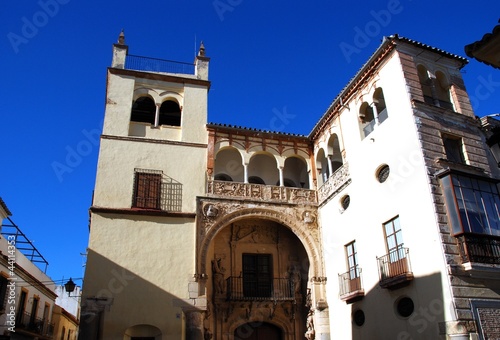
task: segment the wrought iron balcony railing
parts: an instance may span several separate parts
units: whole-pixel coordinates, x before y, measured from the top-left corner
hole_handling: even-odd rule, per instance
[[[246,280],[242,277],[229,277],[226,279],[227,285],[227,299],[232,301],[251,300],[270,300],[274,301],[293,300],[295,299],[293,283],[289,278],[276,278],[265,280]]]
[[[41,318],[34,318],[31,314],[27,312],[23,312],[17,316],[16,323],[16,328],[38,334],[45,337],[52,337],[54,329],[54,325],[45,320]]]
[[[245,198],[260,201],[273,201],[283,203],[317,204],[317,196],[315,190],[287,187],[246,183],[212,180],[208,180],[207,194],[216,196],[220,196],[232,198]]]
[[[150,72],[166,73],[189,74],[194,75],[195,71],[195,65],[190,63],[180,62],[140,56],[128,54],[126,58],[125,69]]]
[[[356,267],[345,273],[339,275],[339,297],[347,303],[351,303],[359,300],[364,297],[365,293],[363,287],[361,277],[361,268]]]
[[[463,234],[457,237],[460,255],[463,263],[472,263],[495,264],[500,264],[500,237],[490,235],[468,234]]]
[[[409,283],[414,277],[411,268],[411,264],[409,258],[409,248],[400,248],[387,254],[377,258],[378,264],[380,282],[379,283],[382,288],[396,289]]]

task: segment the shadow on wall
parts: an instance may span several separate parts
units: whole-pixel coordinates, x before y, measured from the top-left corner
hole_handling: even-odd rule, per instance
[[[378,284],[365,294],[363,299],[351,305],[352,327],[352,339],[356,340],[377,339],[434,339],[439,338],[439,326],[444,320],[445,311],[450,308],[444,301],[440,272],[432,275],[423,277],[415,277],[407,286],[392,290],[381,288]]]
[[[201,333],[203,329],[192,330],[188,329],[184,330],[183,323],[184,316],[183,309],[195,310],[192,305],[152,283],[142,278],[142,273],[131,272],[116,263],[89,249],[87,266],[92,272],[87,271],[82,291],[79,339],[83,340],[94,339],[130,339],[131,337],[150,338],[157,340],[174,338],[179,339],[192,331]],[[151,262],[149,268],[145,268],[145,271],[158,270],[167,271],[164,264]],[[186,295],[188,289],[186,280]]]

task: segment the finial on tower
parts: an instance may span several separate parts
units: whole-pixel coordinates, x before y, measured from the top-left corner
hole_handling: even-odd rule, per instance
[[[122,29],[118,39],[118,44],[123,45],[125,44],[125,40],[124,29]]]
[[[198,54],[195,59],[195,75],[196,75],[198,79],[207,80],[208,80],[208,69],[210,58],[205,55],[205,48],[203,42],[204,41],[201,41],[199,50]]]
[[[116,68],[122,68],[122,70],[125,66],[125,60],[128,53],[128,47],[125,43],[125,39],[124,30],[122,29],[117,41],[118,42],[113,44],[113,56],[112,63],[111,67]]]
[[[201,41],[199,50],[198,55],[199,56],[205,56],[205,48],[203,42],[204,41]]]

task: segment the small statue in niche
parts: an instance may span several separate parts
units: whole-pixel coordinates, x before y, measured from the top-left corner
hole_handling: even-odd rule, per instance
[[[214,289],[216,294],[223,294],[224,292],[224,275],[225,269],[222,267],[221,262],[222,258],[219,258],[215,260],[212,260],[212,268],[214,280]]]
[[[305,211],[303,214],[303,219],[304,223],[309,224],[314,223],[315,219],[315,217],[313,213],[309,211]]]
[[[212,332],[207,328],[204,328],[204,340],[211,340],[213,336]]]
[[[311,308],[308,313],[307,319],[306,322],[306,330],[307,328],[305,335],[306,339],[310,340],[314,340],[315,338],[315,332],[313,318],[314,312]]]
[[[301,288],[301,276],[300,271],[295,267],[297,266],[291,266],[289,270],[288,275],[292,288],[294,296],[295,295],[300,294]]]

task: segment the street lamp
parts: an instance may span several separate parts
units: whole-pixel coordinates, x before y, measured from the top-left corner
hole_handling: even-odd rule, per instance
[[[68,292],[68,296],[72,296],[70,294],[75,290],[76,286],[76,285],[73,281],[71,277],[68,282],[64,285],[66,292]]]

